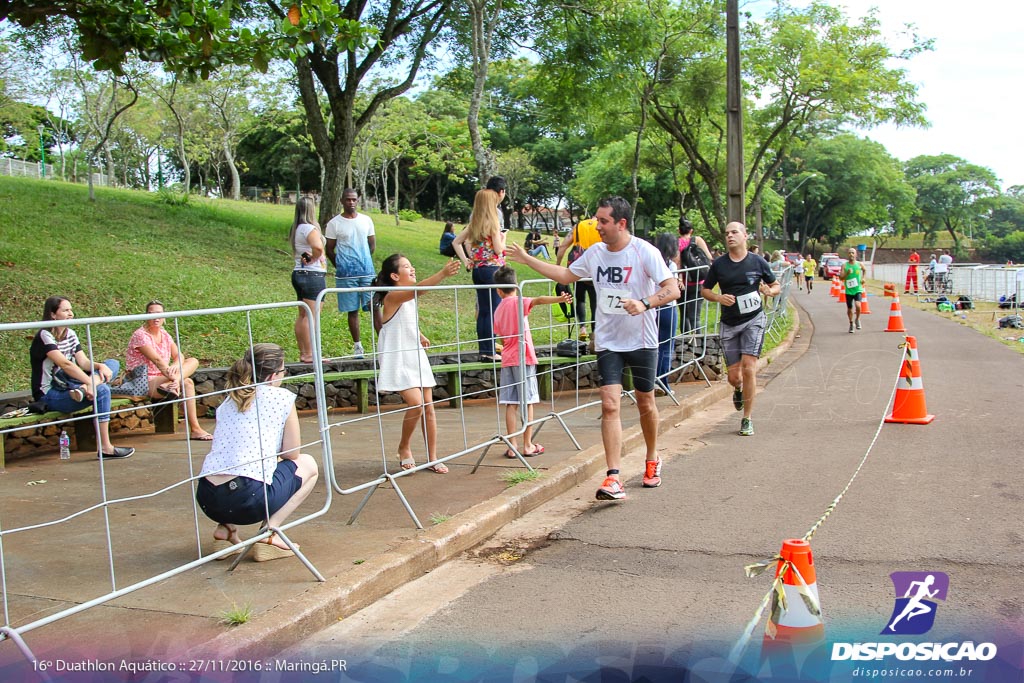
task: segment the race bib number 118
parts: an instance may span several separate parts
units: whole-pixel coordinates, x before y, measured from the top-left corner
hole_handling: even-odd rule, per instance
[[[743,314],[754,312],[761,308],[761,298],[757,290],[749,293],[742,295],[736,297],[736,302],[739,312]]]

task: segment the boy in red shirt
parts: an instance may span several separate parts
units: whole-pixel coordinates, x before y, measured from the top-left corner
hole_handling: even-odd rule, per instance
[[[493,315],[493,333],[502,340],[502,347],[499,404],[505,405],[506,428],[512,448],[505,452],[506,457],[515,458],[518,450],[517,439],[515,435],[521,404],[525,402],[527,409],[527,423],[523,434],[524,446],[521,455],[534,456],[544,453],[544,446],[532,442],[533,404],[540,402],[536,375],[537,358],[527,317],[535,305],[549,305],[572,302],[572,297],[567,291],[560,296],[522,297],[523,315],[523,330],[519,324],[519,300],[516,273],[511,267],[504,266],[495,271],[494,282],[498,285],[504,285],[497,290],[500,301]],[[520,335],[524,352],[524,365],[520,365]]]

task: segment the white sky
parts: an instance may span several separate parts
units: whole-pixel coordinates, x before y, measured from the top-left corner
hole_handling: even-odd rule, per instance
[[[910,81],[918,85],[918,99],[927,105],[926,116],[932,125],[929,129],[903,128],[888,125],[861,132],[884,145],[892,155],[903,161],[918,155],[950,153],[994,171],[1004,190],[1013,185],[1024,185],[1024,136],[1020,132],[1024,116],[1024,6],[1019,0],[977,0],[965,2],[934,0],[829,0],[830,4],[844,7],[851,21],[864,15],[872,7],[878,7],[882,30],[887,39],[898,34],[907,23],[915,24],[919,36],[934,39],[934,50],[917,56],[904,65]],[[746,10],[769,6],[768,0],[755,0],[745,5]],[[907,44],[895,38],[886,42],[894,46]]]

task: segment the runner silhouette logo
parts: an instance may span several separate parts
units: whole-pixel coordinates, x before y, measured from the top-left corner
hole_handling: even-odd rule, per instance
[[[893,612],[886,627],[881,633],[885,635],[919,635],[928,632],[934,624],[937,608],[936,600],[946,600],[949,586],[949,576],[942,572],[930,572],[894,572],[890,575],[894,585],[896,596]]]

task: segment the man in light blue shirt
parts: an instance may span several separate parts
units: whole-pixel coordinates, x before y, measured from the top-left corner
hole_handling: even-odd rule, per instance
[[[335,264],[336,288],[345,289],[371,286],[375,274],[372,256],[375,249],[375,231],[370,217],[355,210],[359,200],[359,192],[347,187],[342,194],[343,212],[329,221],[325,230],[327,257]],[[365,357],[360,335],[359,311],[369,311],[371,292],[338,292],[338,311],[348,314],[348,327],[354,343],[353,356],[357,358]]]

